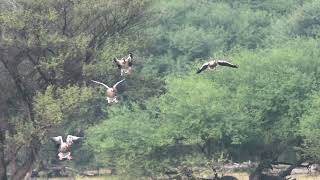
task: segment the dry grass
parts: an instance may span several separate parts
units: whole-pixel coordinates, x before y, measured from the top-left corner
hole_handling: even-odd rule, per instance
[[[86,177],[68,178],[49,178],[49,180],[119,180],[119,178],[118,177],[110,176],[102,176],[100,177]],[[320,180],[320,175],[294,175],[291,177],[295,177],[298,180]],[[235,177],[239,179],[237,180],[248,180],[249,178],[248,174],[246,173],[229,173],[224,175],[230,175]],[[46,180],[41,178],[38,180]]]
[[[320,176],[318,175],[295,175],[291,177],[294,177],[298,180],[320,180]]]
[[[84,178],[78,178],[75,180],[115,180],[115,178],[111,177],[92,177],[90,178],[86,177],[82,177]]]
[[[73,177],[67,178],[69,177],[63,177],[49,178],[48,180],[120,180],[122,179],[116,176],[96,176],[94,177]],[[37,180],[47,180],[46,178],[37,178]],[[140,178],[139,180],[141,180]]]
[[[296,178],[298,180],[320,180],[320,175],[292,175],[294,176],[290,176]],[[232,174],[227,174],[225,175],[230,175],[235,177],[239,179],[237,180],[249,180],[249,175],[246,173],[230,173]]]
[[[225,173],[227,174],[223,174],[227,176],[228,175],[236,177],[238,180],[249,180],[249,175],[246,173]]]
[[[320,175],[292,175],[294,176],[290,176],[296,178],[298,180],[320,180]],[[249,175],[246,173],[229,173],[231,174],[227,174],[225,175],[230,175],[235,177],[239,179],[237,180],[249,180]]]

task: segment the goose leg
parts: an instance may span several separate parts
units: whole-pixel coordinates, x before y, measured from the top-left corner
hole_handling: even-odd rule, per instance
[[[111,98],[107,97],[106,99],[109,104],[112,102]]]
[[[62,153],[58,153],[59,160],[63,160],[63,154]]]
[[[129,75],[131,75],[133,70],[132,71],[132,67],[129,67],[127,73]]]
[[[130,74],[130,67],[126,69],[124,71],[125,74]]]
[[[109,104],[112,103],[117,103],[118,102],[117,97],[116,95],[115,97],[111,98],[107,97],[107,100]]]
[[[72,160],[71,152],[69,152],[67,156],[68,161],[69,160]]]

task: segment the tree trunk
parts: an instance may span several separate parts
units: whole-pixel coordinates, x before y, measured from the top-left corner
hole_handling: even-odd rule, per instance
[[[21,74],[19,73],[18,66],[22,61],[22,57],[25,52],[20,50],[16,48],[12,48],[3,54],[4,58],[1,58],[0,60],[8,72],[10,77],[11,77],[19,95],[22,100],[27,108],[26,116],[27,114],[28,118],[23,118],[29,122],[34,122],[33,101],[33,96],[34,94],[32,86],[23,81]],[[11,179],[14,180],[22,180],[25,176],[31,169],[34,161],[39,150],[39,145],[40,143],[38,137],[31,135],[31,141],[29,146],[27,150],[26,157],[22,165],[18,166],[17,164],[16,155],[14,155],[13,159],[9,159],[14,166],[17,166],[16,168],[13,168]],[[1,164],[1,158],[0,161]]]
[[[263,172],[264,167],[263,163],[260,162],[258,166],[253,173],[250,174],[249,179],[250,180],[261,180],[262,174],[262,170]]]
[[[21,96],[22,99],[25,103],[28,108],[29,119],[32,121],[34,121],[34,117],[33,108],[31,90],[28,88],[26,83],[22,81],[22,79],[19,73],[18,72],[17,65],[13,63],[11,65],[9,62],[2,59],[0,59],[4,65],[14,82],[18,92]]]
[[[27,157],[25,161],[13,174],[11,180],[22,180],[31,169],[33,164],[36,159],[36,154],[38,153],[39,149],[39,144],[40,144],[39,140],[35,137],[33,137],[33,138],[31,141],[28,153],[27,152]]]
[[[6,163],[4,157],[4,144],[5,136],[4,132],[6,131],[0,129],[0,179],[3,180],[7,180],[6,167]]]
[[[285,175],[284,177],[280,176],[281,175],[276,176],[264,174],[261,172],[265,169],[263,168],[270,168],[271,166],[271,164],[264,162],[260,162],[258,166],[252,174],[250,174],[249,179],[250,180],[286,180],[283,178],[287,175],[284,174],[287,173],[290,168],[290,173],[293,168],[291,167],[290,167],[286,170],[283,172],[279,174],[281,174]],[[299,163],[298,161],[297,163]]]

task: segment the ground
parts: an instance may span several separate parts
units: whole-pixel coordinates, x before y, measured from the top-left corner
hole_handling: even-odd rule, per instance
[[[98,177],[77,177],[75,180],[119,180],[119,178],[110,176],[102,176]],[[318,180],[320,179],[320,175],[296,175],[291,177],[295,177],[298,180]],[[234,173],[230,174],[225,174],[227,175],[231,175],[238,178],[238,180],[248,180],[249,178],[248,174],[246,173]],[[49,178],[49,180],[74,180],[73,178]],[[43,179],[39,178],[41,179],[36,179],[39,180],[46,180],[45,178]]]

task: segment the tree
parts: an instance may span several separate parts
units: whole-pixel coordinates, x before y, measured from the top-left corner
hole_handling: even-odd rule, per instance
[[[16,6],[12,9],[1,11],[0,17],[1,31],[0,47],[1,51],[0,65],[3,76],[1,76],[1,103],[3,103],[1,119],[1,136],[0,175],[1,179],[7,179],[7,174],[11,174],[11,179],[22,179],[27,172],[31,170],[33,164],[47,139],[47,135],[51,134],[58,129],[64,129],[62,125],[69,124],[82,123],[84,119],[89,117],[97,120],[101,113],[96,115],[97,108],[84,109],[94,101],[93,90],[86,87],[85,82],[91,78],[106,76],[105,72],[112,69],[111,60],[105,61],[109,57],[115,56],[111,52],[112,47],[120,46],[127,43],[127,47],[137,43],[141,23],[146,20],[149,5],[149,1],[93,1],[83,1],[53,0],[18,0],[13,2]],[[93,65],[103,67],[100,72],[90,73],[87,68]],[[123,54],[129,49],[121,49],[116,52]],[[109,54],[102,52],[108,48]],[[117,42],[120,37],[122,41]],[[116,78],[111,76],[110,80]],[[84,121],[89,124],[89,120]]]
[[[172,170],[188,170],[190,166],[205,166],[204,161],[217,161],[225,158],[241,162],[249,159],[261,162],[252,176],[263,177],[262,169],[280,161],[288,162],[293,165],[280,175],[284,176],[304,160],[318,160],[319,145],[314,134],[318,133],[316,109],[318,105],[319,73],[318,31],[317,26],[318,2],[291,2],[282,0],[277,3],[257,0],[244,2],[212,0],[190,1],[176,1],[84,0],[80,1],[62,0],[4,0],[0,5],[0,179],[21,179],[36,163],[40,170],[56,162],[56,153],[52,143],[46,138],[52,135],[69,133],[88,137],[83,146],[75,151],[82,154],[68,165],[92,167],[97,163],[114,168],[126,178],[163,175]],[[105,90],[90,83],[91,78],[109,84],[120,80],[119,73],[112,61],[114,57],[120,58],[130,52],[134,54],[135,75],[126,77],[126,82],[119,87],[121,102],[111,107],[102,100]],[[240,66],[237,70],[220,67],[216,71],[195,75],[199,61],[210,57],[225,58]]]
[[[317,114],[316,111],[319,106],[319,94],[317,91],[316,93],[310,96],[310,102],[309,107],[311,108],[307,110],[302,119],[300,125],[300,133],[304,138],[304,144],[301,149],[302,152],[304,157],[311,159],[315,162],[319,162],[319,154],[318,154],[320,147],[319,143],[317,139],[319,135],[319,119]]]
[[[305,160],[310,159],[302,157],[302,152],[294,148],[303,146],[303,138],[299,132],[301,119],[308,108],[308,96],[318,89],[318,74],[314,64],[320,63],[314,60],[318,55],[314,48],[317,41],[310,39],[301,44],[301,40],[292,41],[279,47],[255,52],[243,50],[235,52],[234,61],[239,65],[239,69],[228,69],[222,67],[215,72],[209,72],[199,75],[192,73],[182,76],[167,77],[167,92],[159,97],[154,97],[147,102],[145,107],[136,106],[130,110],[121,107],[112,110],[112,115],[102,123],[90,129],[87,133],[90,139],[89,144],[97,148],[95,152],[102,156],[107,154],[107,159],[101,158],[102,161],[113,163],[126,174],[135,170],[146,175],[150,170],[154,173],[164,173],[167,169],[185,164],[192,165],[203,165],[199,159],[210,161],[218,159],[220,154],[224,153],[235,161],[255,160],[261,162],[263,166],[258,173],[264,168],[280,161],[291,163],[297,166]],[[308,63],[298,66],[302,59]],[[285,156],[292,153],[292,156]],[[122,162],[126,166],[121,166]]]
[[[318,16],[320,11],[319,10],[319,1],[306,1],[300,5],[295,8],[296,10],[286,15],[282,16],[275,20],[275,22],[271,25],[272,31],[269,38],[266,38],[274,45],[279,44],[283,42],[288,41],[297,37],[308,37],[317,38],[319,33],[318,29],[319,25],[319,20]]]
[[[150,39],[150,46],[145,50],[146,56],[150,56],[148,66],[151,71],[163,76],[169,73],[183,73],[190,69],[192,62],[202,59],[206,59],[210,57],[214,57],[218,58],[225,57],[228,51],[236,47],[242,47],[250,49],[255,49],[267,46],[266,40],[270,33],[271,24],[276,13],[272,11],[270,12],[263,10],[257,11],[253,4],[247,3],[240,3],[232,1],[206,1],[208,0],[194,1],[187,0],[185,1],[159,1],[154,5],[159,15],[159,19],[155,25],[147,29]],[[268,6],[265,2],[261,8]]]

